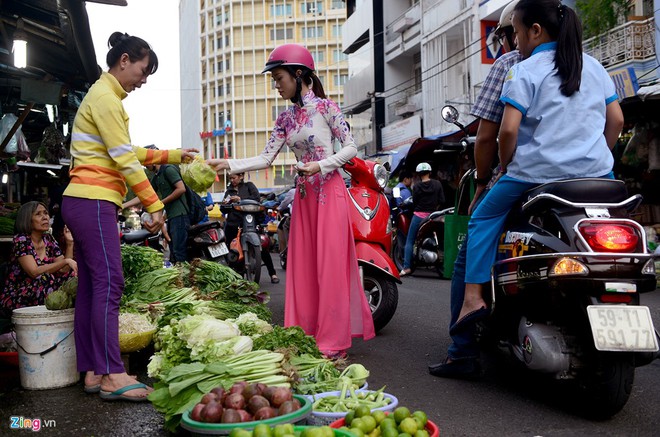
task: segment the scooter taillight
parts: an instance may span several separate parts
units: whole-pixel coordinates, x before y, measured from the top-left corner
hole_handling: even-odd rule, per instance
[[[639,240],[638,231],[632,226],[627,224],[619,223],[614,224],[603,222],[587,222],[579,225],[579,231],[589,246],[596,252],[633,252],[637,247]]]
[[[210,236],[212,242],[214,243],[219,242],[219,238],[218,233],[216,229],[210,229],[205,232]]]

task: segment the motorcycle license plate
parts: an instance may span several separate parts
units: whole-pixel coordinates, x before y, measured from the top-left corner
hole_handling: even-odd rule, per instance
[[[222,242],[217,244],[209,246],[208,248],[210,255],[214,258],[225,255],[228,253],[228,249],[225,243],[223,242]]]
[[[608,305],[589,305],[587,310],[596,349],[602,351],[658,351],[658,345],[652,320],[648,306]]]

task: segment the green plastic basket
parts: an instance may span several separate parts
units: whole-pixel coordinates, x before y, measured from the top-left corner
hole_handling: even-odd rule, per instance
[[[294,424],[305,421],[312,411],[312,402],[303,396],[299,395],[292,396],[299,401],[301,405],[300,409],[291,413],[259,421],[244,422],[236,423],[213,423],[199,422],[191,419],[190,414],[192,409],[184,413],[181,420],[181,427],[195,435],[226,435],[236,428],[251,430],[256,426],[260,424],[266,424],[272,426],[288,423]]]

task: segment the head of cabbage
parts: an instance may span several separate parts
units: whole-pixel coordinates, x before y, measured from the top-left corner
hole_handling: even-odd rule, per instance
[[[216,176],[216,172],[200,156],[196,156],[190,163],[180,165],[180,168],[183,181],[193,190],[198,193],[204,193],[212,186],[215,181]]]

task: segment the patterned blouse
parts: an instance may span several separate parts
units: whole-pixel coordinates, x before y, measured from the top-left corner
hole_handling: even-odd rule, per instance
[[[293,151],[297,159],[304,163],[318,161],[321,169],[321,174],[316,176],[324,176],[340,167],[357,154],[357,148],[348,127],[338,106],[333,100],[319,98],[310,90],[303,97],[303,108],[293,104],[280,114],[266,147],[259,156],[243,159],[230,159],[229,163],[232,173],[238,173],[250,170],[256,170],[270,167],[281,149],[286,145]],[[334,154],[334,143],[337,139],[343,147]]]
[[[58,289],[73,273],[72,271],[64,272],[60,271],[49,274],[42,274],[32,279],[23,269],[18,261],[20,257],[28,255],[33,256],[38,267],[52,263],[63,254],[54,237],[48,233],[43,235],[47,255],[42,260],[38,255],[29,234],[16,234],[13,240],[13,246],[8,274],[0,298],[0,307],[10,310],[28,306],[43,305],[46,295]]]

